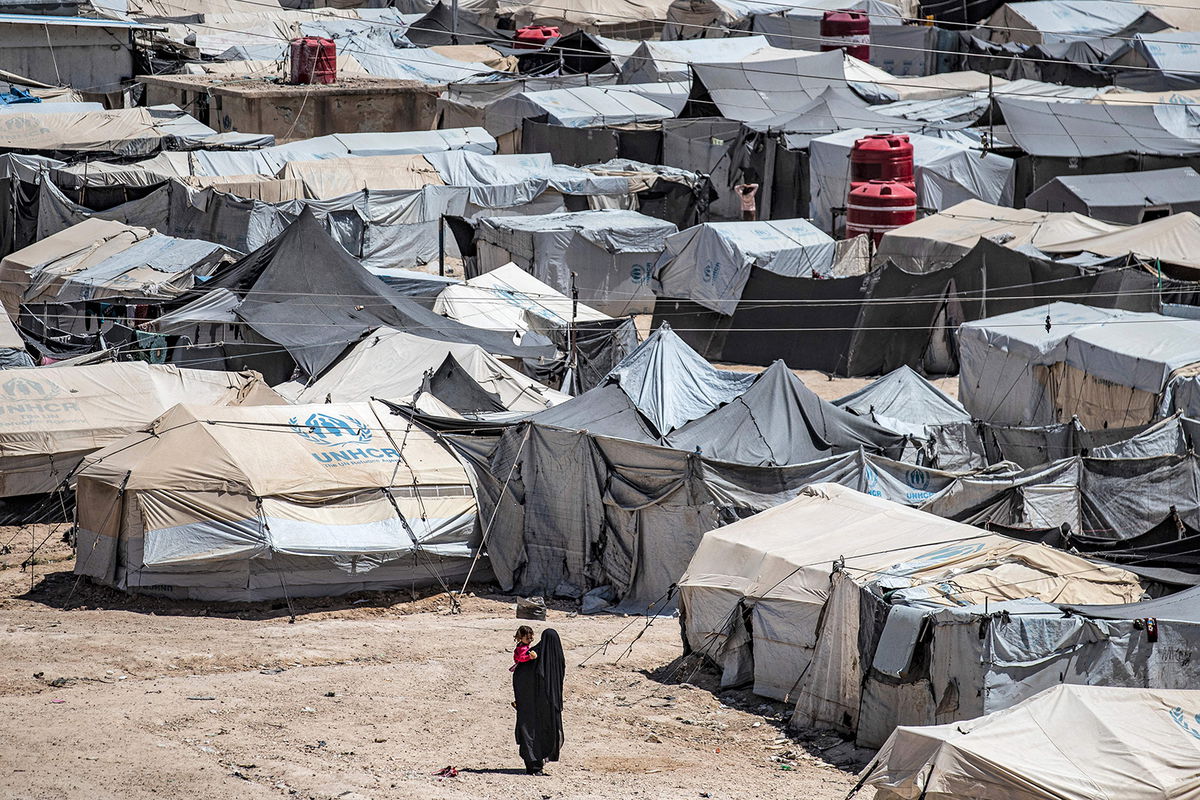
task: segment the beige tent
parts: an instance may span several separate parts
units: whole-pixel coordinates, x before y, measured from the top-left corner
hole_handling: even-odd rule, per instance
[[[1200,271],[1200,216],[1190,212],[1182,212],[1132,226],[1117,229],[1109,233],[1087,237],[1082,236],[1047,244],[1042,250],[1052,253],[1089,252],[1104,256],[1116,257],[1128,255]]]
[[[375,190],[416,189],[429,185],[440,186],[445,184],[438,172],[422,154],[409,155],[372,156],[288,162],[277,176],[282,179],[294,179],[302,182],[307,198],[326,199],[339,197],[366,189]]]
[[[377,398],[399,403],[410,403],[421,388],[426,371],[437,370],[450,355],[484,390],[497,396],[499,403],[510,411],[532,413],[564,402],[570,396],[545,386],[515,370],[476,345],[429,339],[383,327],[368,334],[317,380],[307,386],[291,383],[277,387],[280,392],[300,403],[343,402],[361,401]]]
[[[302,595],[335,594],[371,588],[396,588],[462,578],[471,561],[476,506],[467,473],[453,454],[422,429],[378,403],[246,407],[175,406],[148,428],[88,457],[78,472],[76,573],[126,590],[200,599],[243,600]]]
[[[283,404],[284,400],[263,383],[257,373],[239,373],[184,369],[140,362],[125,362],[80,366],[6,370],[0,374],[0,496],[6,497],[53,492],[84,456],[143,427],[172,406],[181,402],[199,402],[211,405],[246,405]]]
[[[938,213],[928,216],[884,234],[879,244],[874,261],[877,266],[890,261],[910,273],[927,273],[953,266],[984,237],[1010,248],[1028,244],[1048,252],[1063,243],[1122,230],[1121,226],[1103,222],[1075,213],[1044,212],[998,206],[978,200],[967,200]]]
[[[144,107],[98,111],[81,111],[47,114],[12,110],[5,112],[4,125],[0,132],[0,150],[37,151],[101,151],[127,156],[146,155],[158,149],[162,139],[169,134],[159,129],[150,111]]]
[[[1004,710],[966,722],[926,727],[899,727],[862,774],[860,784],[875,787],[875,800],[1043,800],[1048,797],[1057,800],[1180,800],[1200,796],[1200,692],[1060,685]]]
[[[150,229],[93,217],[41,240],[0,260],[0,300],[9,316],[16,319],[21,304],[75,303],[116,298],[130,301],[167,300],[193,288],[198,277],[208,276],[226,260],[230,252],[220,245],[195,239],[181,239],[160,234]],[[70,319],[59,326],[69,330],[73,327]]]

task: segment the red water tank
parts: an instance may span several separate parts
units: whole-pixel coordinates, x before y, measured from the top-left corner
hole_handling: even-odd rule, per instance
[[[846,238],[868,233],[877,246],[884,233],[916,221],[917,197],[915,192],[903,183],[886,180],[872,180],[853,189],[848,196],[846,219]]]
[[[560,29],[556,26],[530,25],[517,30],[513,41],[519,45],[530,48],[542,48],[550,41],[560,37]]]
[[[320,37],[310,36],[290,40],[290,84],[331,84],[337,81],[336,45],[333,40]]]
[[[851,191],[860,185],[872,180],[890,180],[900,182],[915,192],[913,147],[907,134],[872,134],[855,141],[850,156],[850,171]]]
[[[868,61],[870,53],[870,22],[867,14],[859,11],[846,10],[824,11],[819,30],[822,41],[820,46],[821,52],[841,49],[850,55],[863,61]]]

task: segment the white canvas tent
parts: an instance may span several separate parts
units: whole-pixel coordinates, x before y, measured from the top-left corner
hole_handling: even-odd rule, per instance
[[[963,324],[958,333],[960,360],[960,400],[973,417],[998,425],[1038,426],[1070,421],[1074,415],[1088,429],[1146,424],[1171,413],[1173,383],[1184,381],[1200,372],[1200,321],[1140,312],[1101,309],[1075,304],[1058,302]]]
[[[148,427],[89,457],[78,473],[77,523],[79,539],[76,573],[130,591],[209,600],[253,600],[285,596],[338,594],[365,589],[398,588],[463,578],[469,566],[476,507],[467,473],[457,459],[430,434],[378,403],[222,408],[198,405],[177,405]]]
[[[50,367],[2,372],[0,384],[0,496],[7,497],[52,492],[86,455],[142,427],[179,402],[200,402],[215,406],[281,404],[285,401],[266,386],[257,374],[183,369],[140,362],[123,362],[81,366]]]
[[[969,721],[928,727],[899,727],[862,774],[859,784],[874,787],[876,800],[960,800],[1030,800],[1053,797],[1059,800],[1094,800],[1101,797],[1125,800],[1180,800],[1200,794],[1200,691],[1121,688],[1064,685],[1053,687],[1010,708]]]

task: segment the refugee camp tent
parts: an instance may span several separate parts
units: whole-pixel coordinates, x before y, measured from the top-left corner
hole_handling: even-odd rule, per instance
[[[87,454],[141,428],[176,403],[196,401],[213,405],[271,405],[285,402],[255,374],[181,369],[171,366],[132,361],[80,366],[45,367],[26,370],[6,370],[0,378],[0,409],[0,496],[9,497],[53,492]]]
[[[1030,2],[1012,2],[1001,7],[990,16],[984,26],[992,41],[997,44],[1012,43],[1031,45],[1044,43],[1110,36],[1123,31],[1144,15],[1145,8],[1135,3],[1115,2],[1108,0],[1034,0]]]
[[[880,132],[918,132],[930,128],[926,123],[888,116],[879,113],[860,97],[844,87],[831,86],[810,102],[794,110],[783,110],[773,117],[748,123],[747,127],[756,130],[781,132],[787,147],[794,149],[806,149],[811,138],[839,132],[848,129],[870,128]]]
[[[620,83],[631,84],[691,80],[691,63],[695,61],[711,62],[720,61],[734,62],[768,46],[767,40],[760,36],[745,36],[704,42],[676,41],[643,41],[624,63],[620,75]]]
[[[878,245],[874,262],[878,264],[891,263],[910,273],[928,273],[952,267],[983,238],[1013,249],[1026,245],[1045,251],[1060,243],[1083,239],[1120,230],[1116,225],[1107,224],[1070,209],[1012,209],[976,200],[966,200],[907,225],[885,232]]]
[[[1147,423],[1171,413],[1173,384],[1196,374],[1200,358],[1200,321],[1143,313],[1101,309],[1070,303],[1056,303],[962,324],[959,330],[960,400],[975,418],[1001,425],[1041,425],[1065,422],[1076,416],[1087,428],[1118,427]]]
[[[756,694],[787,701],[800,697],[805,709],[820,707],[815,720],[825,726],[855,731],[859,715],[860,660],[859,642],[873,633],[868,622],[860,633],[858,592],[869,586],[888,587],[909,602],[936,608],[1038,596],[1047,601],[1063,594],[1094,597],[1101,603],[1141,599],[1142,589],[1135,575],[1120,569],[1094,566],[1074,555],[991,534],[886,500],[877,487],[865,494],[833,483],[819,483],[802,490],[793,500],[706,534],[678,584],[688,647],[714,660],[723,671],[722,685],[733,685],[752,677]],[[824,637],[837,638],[846,653],[829,646]],[[953,585],[938,585],[953,576]]]
[[[385,327],[381,327],[369,333],[317,379],[306,383],[288,383],[277,387],[278,391],[298,403],[357,402],[377,398],[396,403],[410,403],[421,389],[426,373],[437,370],[450,356],[485,392],[494,395],[504,410],[528,413],[540,411],[568,400],[568,396],[545,386],[512,368],[474,344],[440,341]],[[455,405],[449,399],[440,398],[449,405]]]
[[[512,261],[564,295],[577,289],[579,299],[597,310],[615,316],[653,312],[654,295],[649,285],[654,265],[664,248],[667,237],[677,231],[674,224],[632,211],[614,210],[595,210],[560,214],[480,218],[476,231],[477,262],[473,274],[482,274]]]
[[[193,404],[175,406],[148,427],[91,456],[78,472],[77,524],[80,554],[75,573],[127,591],[206,600],[247,600],[346,593],[366,589],[398,588],[464,578],[469,566],[476,507],[467,473],[454,455],[406,417],[391,414],[382,403],[360,403],[225,409]]]
[[[804,219],[775,221],[704,223],[667,237],[662,254],[653,266],[653,291],[660,297],[689,300],[721,314],[731,315],[737,307],[743,290],[753,271],[757,269],[788,277],[828,277],[834,264],[835,242]]]
[[[448,286],[439,294],[434,306],[434,312],[473,327],[508,332],[518,341],[526,331],[534,330],[544,334],[551,328],[570,326],[574,323],[604,321],[613,318],[558,291],[514,263],[510,262],[465,281]]]
[[[1178,277],[1194,279],[1200,267],[1200,217],[1193,212],[1182,212],[1086,238],[1048,243],[1043,249],[1050,253],[1075,253],[1086,252],[1108,257],[1132,256],[1148,261],[1158,269],[1165,267],[1169,273],[1172,266],[1181,268]]]
[[[1186,797],[1200,791],[1200,727],[1194,718],[1200,699],[1198,691],[1061,685],[1051,688],[1012,707],[968,721],[927,727],[898,727],[863,772],[858,785],[874,787],[876,800],[897,800],[919,796],[931,800],[971,797],[980,800],[1008,800],[1019,797],[1053,797],[1065,800],[1087,800],[1103,796],[1143,800]]]
[[[833,401],[834,405],[871,420],[882,427],[920,439],[929,439],[933,427],[970,422],[971,416],[959,402],[942,391],[907,366],[902,366],[862,388]]]
[[[472,328],[442,317],[409,298],[400,295],[362,267],[326,233],[311,211],[306,211],[276,239],[241,260],[209,281],[209,288],[227,288],[243,297],[234,314],[267,342],[283,349],[308,376],[318,376],[365,333],[384,325],[436,340],[480,345],[489,353],[522,357],[553,356],[553,347],[515,346],[509,337],[490,331]]]
[[[955,141],[911,133],[909,137],[914,149],[915,178],[919,207],[943,210],[969,199],[977,199],[995,205],[1012,205],[1016,170],[1012,159]],[[809,142],[809,163],[811,202],[810,218],[816,227],[824,231],[835,230],[833,209],[845,207],[849,189],[848,157],[855,141],[875,131],[860,128],[815,138]]]
[[[673,0],[667,11],[667,24],[663,27],[662,37],[664,41],[702,38],[717,39],[730,36],[732,31],[743,30],[775,34],[771,42],[774,46],[816,50],[820,41],[818,28],[814,23],[820,20],[825,10],[854,10],[867,12],[872,26],[900,24],[901,11],[897,6],[881,0],[849,0],[843,3],[836,0],[814,0],[801,8],[791,4],[775,2],[747,2],[743,0]],[[810,25],[801,28],[794,23],[786,28],[789,34],[795,24],[794,39],[780,35],[777,27],[764,25],[761,20],[766,16],[781,17],[790,22],[792,16]]]
[[[6,369],[16,367],[30,367],[35,365],[26,347],[25,343],[9,316],[5,314],[0,320],[0,369]]]
[[[1006,138],[1031,155],[1082,158],[1123,154],[1142,154],[1154,156],[1194,155],[1200,153],[1200,124],[1190,116],[1186,107],[1143,105],[1086,104],[1030,101],[1009,97],[999,97],[996,101],[1004,116]]]
[[[635,91],[599,86],[580,87],[514,94],[498,100],[488,108],[485,114],[485,125],[492,134],[498,136],[519,128],[521,120],[544,118],[554,125],[576,128],[653,122],[676,116],[677,112]]]
[[[1190,90],[1200,88],[1200,76],[1195,75],[1195,35],[1193,31],[1185,30],[1175,31],[1163,30],[1148,34],[1138,33],[1122,43],[1120,48],[1105,62],[1112,67],[1132,67],[1132,69],[1113,69],[1115,85],[1136,90],[1150,91]]]
[[[1055,212],[1075,212],[1097,219],[1125,225],[1135,225],[1153,218],[1181,212],[1200,212],[1200,174],[1190,167],[1170,169],[1093,175],[1061,176],[1053,179],[1029,195],[1026,202],[1030,209]]]
[[[210,242],[166,236],[146,228],[93,218],[37,242],[0,260],[0,300],[10,318],[17,319],[20,305],[37,307],[37,316],[61,329],[83,331],[87,326],[83,317],[84,303],[122,301],[130,303],[162,302],[180,296],[213,273],[231,255],[225,248]]]

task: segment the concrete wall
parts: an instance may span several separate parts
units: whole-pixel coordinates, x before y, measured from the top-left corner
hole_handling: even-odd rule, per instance
[[[368,91],[358,89],[339,92],[325,88],[306,93],[302,90],[248,89],[208,94],[204,84],[184,89],[177,84],[147,82],[147,105],[173,103],[217,130],[274,134],[280,143],[335,133],[428,130],[436,128],[437,98],[442,86],[397,87],[384,86]]]
[[[0,24],[0,68],[45,83],[55,85],[65,84],[77,89],[101,93],[117,91],[121,81],[133,75],[133,61],[129,30],[55,25],[50,26],[15,24]]]

